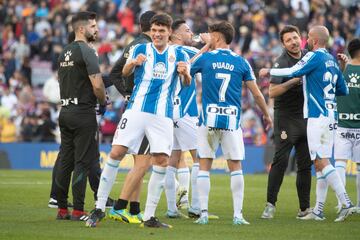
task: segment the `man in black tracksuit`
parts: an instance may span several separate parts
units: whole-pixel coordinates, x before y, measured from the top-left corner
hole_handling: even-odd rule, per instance
[[[56,187],[56,196],[58,203],[58,212],[57,219],[86,220],[86,214],[84,211],[84,202],[88,172],[91,167],[94,166],[99,159],[99,152],[97,139],[98,129],[95,108],[98,101],[100,105],[98,112],[102,115],[106,109],[106,98],[105,89],[101,75],[96,51],[88,45],[88,42],[95,41],[98,30],[96,22],[96,14],[89,12],[80,12],[72,17],[72,26],[75,33],[75,41],[69,44],[65,47],[58,60],[59,64],[58,77],[59,75],[60,95],[62,106],[59,117],[59,123],[61,134],[61,144],[59,161],[55,179]],[[72,188],[74,209],[70,217],[67,207],[67,197],[72,171]]]
[[[137,155],[133,155],[134,159],[134,167],[131,169],[126,178],[121,192],[119,198],[114,205],[114,210],[124,210],[124,215],[120,216],[122,220],[128,222],[137,222],[142,220],[142,216],[140,213],[140,194],[143,178],[151,164],[149,152],[150,152],[150,148],[149,143],[146,137],[144,137]],[[122,70],[129,56],[129,52],[135,45],[145,43],[151,42],[150,33],[150,20],[156,13],[152,11],[147,11],[140,16],[140,25],[142,33],[124,49],[123,55],[121,57],[114,65],[110,73],[109,78],[110,80],[117,89],[124,97],[126,101],[127,101],[132,93],[134,85],[134,73],[127,77],[122,76]],[[130,200],[130,211],[128,215],[126,208]]]
[[[301,78],[294,78],[272,77],[270,81],[270,97],[275,98],[274,109],[274,133],[275,153],[268,178],[267,203],[261,218],[270,219],[274,217],[276,200],[283,180],[285,171],[288,165],[289,157],[292,148],[295,147],[297,170],[297,175],[296,184],[300,208],[298,218],[306,215],[310,206],[311,170],[311,166],[312,162],[309,155],[306,133],[306,121],[303,117],[303,103],[304,101]],[[284,48],[283,53],[275,60],[274,68],[282,68],[291,67],[297,63],[305,53],[301,51],[300,44],[300,33],[296,26],[287,25],[280,32],[280,38]]]
[[[98,160],[90,169],[88,173],[89,184],[91,188],[94,193],[94,198],[96,202],[97,199],[97,192],[99,185],[101,172],[100,163]],[[56,186],[55,182],[56,174],[59,164],[60,154],[58,154],[57,158],[54,165],[52,173],[52,181],[50,195],[50,199],[48,203],[48,207],[53,208],[58,208],[58,204],[56,198]],[[73,31],[68,34],[68,44],[72,43],[75,39],[75,34]],[[112,207],[114,203],[113,199],[109,198],[106,204],[106,208]],[[73,207],[72,203],[68,202],[68,207]],[[107,78],[103,78],[105,86],[106,88],[106,84],[109,84],[104,80]],[[97,154],[97,158],[99,159],[99,154]]]

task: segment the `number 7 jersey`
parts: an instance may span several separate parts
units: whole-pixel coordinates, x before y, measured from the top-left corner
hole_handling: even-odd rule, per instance
[[[222,129],[234,130],[239,129],[241,109],[241,99],[242,85],[243,81],[251,81],[255,80],[252,68],[246,60],[229,49],[218,49],[203,54],[195,60],[191,67],[191,75],[195,74],[199,72],[202,74],[202,111],[200,119],[200,123],[210,127]]]

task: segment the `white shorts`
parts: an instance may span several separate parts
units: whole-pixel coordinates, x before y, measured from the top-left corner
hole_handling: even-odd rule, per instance
[[[357,163],[360,163],[360,129],[358,128],[353,129],[349,128],[344,128],[338,127],[336,131],[335,142],[334,151],[334,155],[335,159],[342,159],[351,160]]]
[[[243,138],[242,130],[240,127],[236,130],[223,130],[210,128],[202,125],[198,129],[198,153],[200,158],[210,158],[214,159],[216,156],[216,152],[220,143],[222,149],[223,155],[226,160],[244,160],[245,154]]]
[[[141,145],[144,136],[146,136],[149,142],[150,146],[150,153],[164,153],[170,156],[172,148],[173,140],[173,123],[171,119],[165,117],[152,114],[144,112],[140,112],[131,110],[126,110],[123,115],[117,127],[113,140],[112,145],[120,145],[124,146],[128,148],[128,153],[133,154],[137,154]]]
[[[307,125],[307,134],[308,144],[311,160],[314,160],[318,158],[331,158],[332,154],[334,141],[336,128],[336,123],[334,117],[326,117],[321,115],[317,118],[308,118]]]
[[[197,149],[197,130],[198,118],[196,117],[192,117],[187,114],[182,118],[175,119],[173,120],[174,124],[174,137],[173,150],[178,150],[185,151]]]

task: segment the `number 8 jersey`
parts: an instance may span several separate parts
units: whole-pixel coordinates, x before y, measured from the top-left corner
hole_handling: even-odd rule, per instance
[[[200,119],[200,123],[206,126],[215,128],[224,129],[235,130],[239,128],[241,109],[241,103],[242,81],[254,81],[255,79],[252,68],[246,60],[229,49],[218,49],[203,54],[195,60],[191,67],[191,75],[195,74],[199,72],[202,74],[202,111]]]
[[[297,77],[304,76],[303,81],[304,103],[304,118],[316,118],[321,115],[325,116],[329,116],[329,110],[334,111],[336,110],[336,100],[335,96],[346,95],[348,94],[348,89],[346,85],[342,74],[336,61],[333,56],[328,53],[326,49],[320,48],[313,52],[309,52],[296,64],[292,68],[271,69],[270,75],[275,76]]]

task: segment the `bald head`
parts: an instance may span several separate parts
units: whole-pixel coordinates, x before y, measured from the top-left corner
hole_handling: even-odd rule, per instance
[[[309,50],[315,50],[319,48],[325,48],[328,42],[330,34],[329,33],[328,29],[324,26],[315,26],[311,28],[308,34],[308,42]]]
[[[328,29],[324,26],[315,26],[311,28],[310,31],[311,32],[314,34],[314,37],[322,40],[327,41],[324,43],[327,43],[329,38],[329,33]]]

